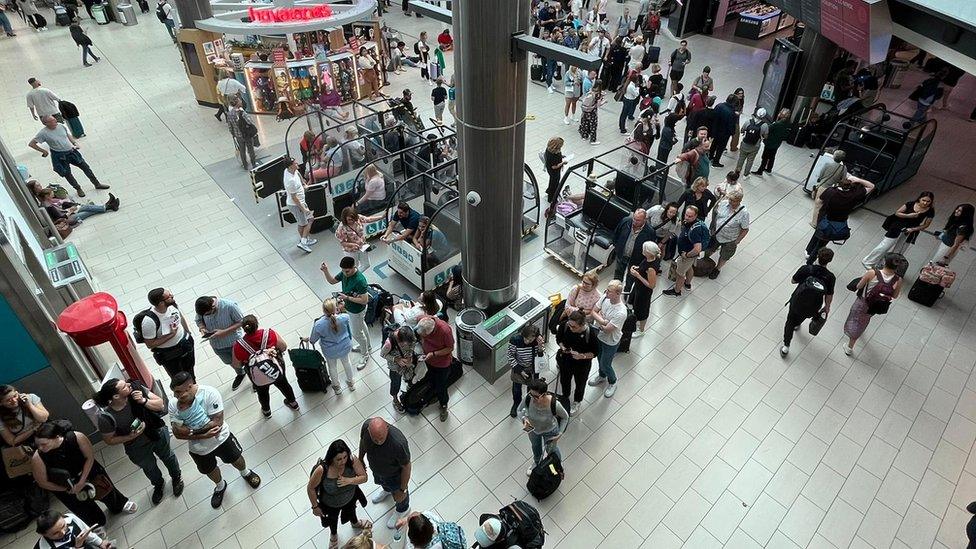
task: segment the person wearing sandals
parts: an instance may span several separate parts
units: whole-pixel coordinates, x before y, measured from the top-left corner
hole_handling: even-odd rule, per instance
[[[307,492],[312,508],[313,514],[321,519],[322,526],[329,528],[331,533],[329,549],[338,549],[339,543],[337,532],[338,524],[352,523],[353,527],[358,530],[370,529],[373,525],[369,520],[359,519],[356,514],[357,503],[365,507],[367,502],[365,495],[359,486],[369,479],[362,461],[353,455],[347,444],[342,440],[336,440],[330,444],[324,459],[320,460],[312,470],[307,487]]]
[[[272,356],[279,367],[277,377],[269,381],[270,376],[261,373],[257,375],[263,377],[265,382],[261,384],[253,371],[249,373],[252,378],[263,415],[266,419],[271,417],[270,398],[270,388],[273,384],[285,397],[284,404],[293,411],[299,411],[299,405],[296,399],[294,391],[286,376],[286,369],[284,361],[284,356],[287,350],[287,344],[275,331],[269,328],[259,329],[258,321],[254,315],[245,315],[242,322],[242,328],[245,334],[243,338],[234,343],[233,350],[232,366],[237,370],[247,367],[251,357],[260,353],[265,350]]]
[[[347,385],[350,391],[354,391],[353,369],[349,360],[349,355],[352,351],[352,336],[349,315],[340,309],[338,302],[333,297],[323,302],[323,315],[315,321],[308,341],[313,344],[318,343],[322,354],[326,361],[333,390],[336,395],[341,394],[341,387],[338,380],[337,366],[341,361],[345,373]]]
[[[390,393],[393,401],[393,405],[397,412],[404,413],[404,407],[398,397],[403,379],[407,381],[408,385],[412,383],[415,374],[417,354],[415,352],[416,336],[412,328],[405,326],[401,326],[390,334],[382,346],[381,355],[388,363],[390,379]]]
[[[520,333],[509,340],[508,351],[508,357],[511,370],[513,404],[510,411],[510,416],[515,419],[523,398],[523,385],[539,377],[539,372],[536,371],[535,364],[536,356],[544,356],[544,341],[537,326],[533,324],[527,324],[521,328]]]
[[[228,483],[223,479],[217,460],[233,465],[251,488],[256,489],[261,485],[261,477],[247,466],[241,445],[225,421],[223,401],[219,391],[214,387],[198,384],[188,372],[178,372],[171,381],[170,386],[174,396],[169,402],[169,412],[173,436],[179,439],[188,441],[188,449],[198,471],[208,477],[215,485],[210,504],[215,509],[221,506]]]
[[[131,514],[137,511],[137,505],[118,490],[102,465],[96,460],[91,442],[85,434],[65,428],[60,423],[47,421],[34,432],[37,449],[31,459],[32,472],[35,480],[40,487],[52,493],[72,513],[88,524],[106,525],[106,516],[96,501],[101,501],[114,514]]]
[[[553,453],[561,457],[557,442],[569,424],[569,414],[554,394],[548,392],[546,381],[536,378],[527,383],[528,395],[520,404],[518,410],[518,417],[523,421],[523,430],[527,432],[531,444],[533,455],[533,468],[528,468],[527,475],[531,475],[532,469],[540,463],[545,455]]]

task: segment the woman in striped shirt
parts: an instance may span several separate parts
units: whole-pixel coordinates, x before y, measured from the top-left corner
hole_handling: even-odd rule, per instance
[[[515,419],[523,394],[523,385],[533,379],[537,379],[539,375],[535,368],[535,360],[537,356],[544,356],[544,341],[540,334],[538,327],[533,324],[527,324],[520,329],[520,334],[509,339],[508,356],[511,369],[513,404],[509,415]]]

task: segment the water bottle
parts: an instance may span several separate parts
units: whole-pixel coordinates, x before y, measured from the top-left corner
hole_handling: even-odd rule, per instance
[[[403,535],[401,529],[398,528],[394,531],[392,541],[390,547],[392,549],[403,549],[404,545]]]

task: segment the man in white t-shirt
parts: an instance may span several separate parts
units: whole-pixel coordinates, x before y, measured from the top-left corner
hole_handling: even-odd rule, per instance
[[[293,158],[286,158],[287,167],[283,174],[283,183],[286,196],[286,207],[294,217],[298,226],[298,233],[300,237],[297,247],[307,253],[312,253],[311,246],[318,241],[309,237],[313,219],[313,211],[307,207],[305,196],[305,190],[307,185],[303,176],[298,170],[297,160]]]
[[[153,353],[154,358],[167,372],[171,378],[180,372],[184,371],[194,375],[195,358],[194,341],[190,333],[186,319],[176,304],[173,292],[163,288],[155,288],[149,292],[147,297],[151,307],[141,320],[141,326],[133,327],[139,330],[144,343]]]
[[[32,90],[26,94],[26,100],[30,111],[35,121],[45,116],[54,116],[60,122],[64,121],[60,113],[59,96],[51,90],[42,86],[41,82],[36,78],[33,77],[28,79],[28,83],[32,86]]]
[[[231,100],[235,98],[242,98],[248,89],[240,82],[236,79],[231,71],[225,71],[223,79],[219,80],[216,86],[220,99],[220,105],[216,114],[214,115],[216,119],[221,120],[222,115],[226,112],[230,105]]]
[[[608,283],[605,295],[595,306],[592,312],[593,323],[598,329],[597,337],[599,344],[598,363],[599,367],[598,372],[587,383],[591,386],[597,386],[605,382],[609,383],[604,392],[605,397],[609,398],[613,396],[617,379],[612,366],[612,362],[623,335],[622,329],[627,317],[627,309],[622,299],[623,285],[621,281],[615,279]]]
[[[224,421],[224,407],[219,391],[212,387],[198,384],[188,372],[181,372],[172,378],[170,385],[175,397],[169,401],[169,412],[173,434],[178,439],[187,440],[189,452],[199,472],[208,476],[216,485],[210,502],[213,508],[219,508],[228,484],[222,477],[217,459],[233,465],[252,488],[257,488],[261,482],[260,476],[246,466],[241,445]]]

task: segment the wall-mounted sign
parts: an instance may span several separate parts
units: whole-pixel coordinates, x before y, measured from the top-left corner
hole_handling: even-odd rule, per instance
[[[314,5],[316,6],[298,7],[259,8],[251,7],[248,8],[248,16],[252,22],[261,23],[279,23],[302,22],[332,18],[333,12],[330,6],[326,4]]]

